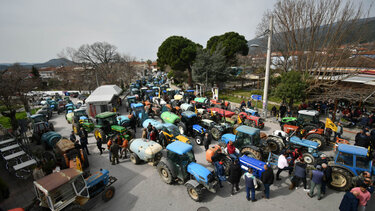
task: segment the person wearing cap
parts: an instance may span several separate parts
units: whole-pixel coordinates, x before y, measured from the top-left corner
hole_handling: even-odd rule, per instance
[[[367,189],[368,187],[365,183],[361,182],[363,183],[358,187],[353,188],[350,192],[354,193],[355,192],[359,192],[358,199],[359,199],[359,203],[358,210],[361,211],[365,211],[367,203],[370,200],[371,196],[371,195]]]
[[[340,204],[339,209],[341,211],[357,211],[358,209],[359,200],[358,197],[360,193],[358,191],[348,192],[350,191],[346,192]]]
[[[316,170],[313,170],[311,175],[310,192],[306,194],[311,198],[314,197],[314,191],[315,187],[317,188],[317,192],[318,200],[321,200],[321,186],[323,179],[324,174],[321,170],[322,168],[320,165],[316,166]]]
[[[324,196],[326,192],[326,188],[327,184],[330,184],[332,180],[332,168],[325,163],[322,164],[322,165],[324,177],[323,178],[321,189],[321,192]]]

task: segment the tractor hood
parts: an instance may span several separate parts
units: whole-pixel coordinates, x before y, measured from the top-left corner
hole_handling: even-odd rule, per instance
[[[53,148],[54,148],[57,142],[61,139],[61,135],[53,131],[49,131],[51,132],[44,133],[41,137],[41,141],[45,143],[49,146]]]
[[[317,149],[319,145],[317,142],[312,141],[305,139],[300,139],[299,137],[295,136],[294,136],[290,138],[289,141],[290,142],[294,144],[310,148]]]
[[[167,123],[169,123],[173,124],[177,121],[175,120],[180,120],[180,118],[175,114],[171,112],[166,111],[167,112],[163,112],[161,115],[161,119]]]
[[[255,176],[258,178],[260,178],[261,174],[265,171],[264,166],[266,163],[262,161],[260,161],[254,158],[244,155],[239,158],[240,165],[243,170],[246,171],[250,168],[253,169],[254,175]]]
[[[143,152],[146,156],[147,158],[151,158],[163,149],[161,145],[153,141],[147,139],[137,138],[139,139],[134,139],[130,142],[130,146],[129,147],[132,152],[141,153]]]
[[[223,143],[228,144],[229,141],[235,142],[236,138],[236,135],[232,134],[224,134],[223,136],[222,134],[221,141],[221,142],[225,142]]]
[[[196,131],[201,134],[205,133],[206,131],[207,130],[199,125],[196,124],[192,126],[194,131]]]
[[[162,129],[162,123],[161,123],[158,121],[154,119],[146,119],[142,124],[143,128],[147,128],[149,124],[149,123],[157,129]]]
[[[204,181],[206,184],[208,181],[208,176],[212,173],[209,170],[201,165],[194,162],[191,162],[187,167],[187,171],[192,175],[193,175],[198,182],[200,181]]]
[[[176,138],[177,140],[182,142],[190,144],[189,138],[185,137],[187,136],[182,135],[178,135]]]

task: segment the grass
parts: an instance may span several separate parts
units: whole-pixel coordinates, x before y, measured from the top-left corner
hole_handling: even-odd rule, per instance
[[[8,129],[12,127],[11,126],[10,118],[3,116],[1,116],[0,119],[0,123],[3,127]],[[25,111],[21,112],[17,112],[16,115],[16,119],[25,119],[27,116]],[[35,114],[37,110],[38,109],[32,109],[31,112],[31,114]]]
[[[230,101],[230,102],[241,103],[244,99],[228,95],[224,94],[219,94],[220,99]],[[253,104],[254,108],[256,105],[256,107],[261,109],[263,106],[262,101],[258,101],[258,103],[257,104]],[[268,104],[267,107],[267,108],[270,112],[272,108],[275,105],[278,110],[280,106],[278,105]],[[247,100],[244,101],[247,103]],[[251,102],[254,103],[255,103],[255,101]]]

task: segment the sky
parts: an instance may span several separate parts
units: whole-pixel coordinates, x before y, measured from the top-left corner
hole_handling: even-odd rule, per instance
[[[254,38],[257,31],[257,26],[261,20],[264,13],[272,8],[276,0],[61,0],[0,0],[0,63],[28,62],[33,63],[41,63],[57,57],[57,54],[67,47],[77,48],[83,44],[91,44],[98,41],[104,41],[116,46],[119,52],[134,57],[140,60],[156,60],[158,48],[165,39],[173,35],[183,36],[204,46],[210,37],[223,34],[230,31],[234,31],[244,35],[247,40]],[[364,0],[366,6],[375,0]],[[373,7],[370,15],[375,16],[375,11]]]

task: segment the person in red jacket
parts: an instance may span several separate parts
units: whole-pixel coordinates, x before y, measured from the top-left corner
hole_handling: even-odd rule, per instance
[[[229,141],[227,145],[227,152],[230,157],[235,160],[238,159],[239,154],[236,151],[236,149],[232,141]]]
[[[156,141],[157,135],[156,137],[156,133],[153,129],[150,133],[150,137],[149,135],[150,140],[155,141]]]

